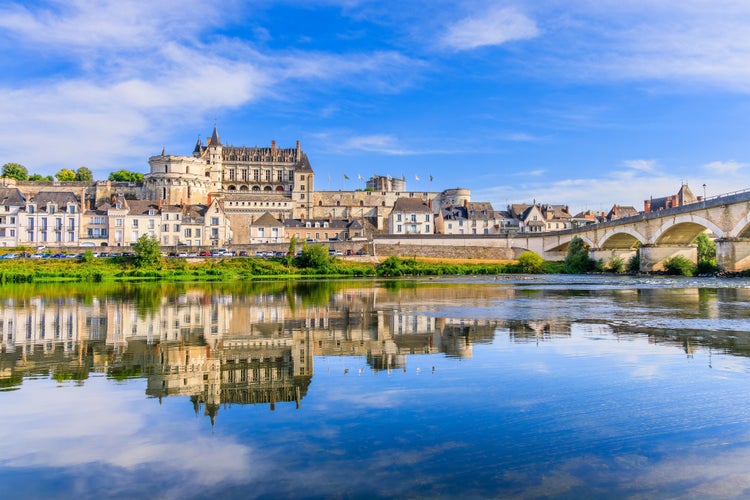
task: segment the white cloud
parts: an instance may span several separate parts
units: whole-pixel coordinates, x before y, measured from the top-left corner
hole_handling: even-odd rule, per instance
[[[715,161],[704,165],[704,169],[708,171],[713,174],[734,174],[748,166],[748,163],[742,163],[735,161],[731,160],[729,161]]]
[[[636,159],[638,160],[626,160],[622,162],[628,168],[644,172],[652,172],[657,163],[655,160]]]
[[[479,47],[501,45],[508,42],[533,38],[539,35],[539,31],[534,21],[516,9],[508,7],[481,13],[465,18],[450,26],[442,40],[442,44],[448,48],[455,50],[471,50]]]
[[[614,0],[603,0],[594,2],[586,1],[573,3],[565,2],[558,12],[556,2],[547,3],[547,20],[545,32],[548,36],[548,55],[546,68],[553,67],[563,78],[594,80],[638,80],[670,82],[683,87],[687,85],[710,85],[743,92],[750,92],[750,34],[747,29],[750,7],[748,2],[730,0],[722,1],[720,6],[705,0],[668,1],[636,0],[625,2]]]
[[[221,16],[200,16],[206,6],[196,1],[183,2],[167,1],[154,4],[123,0],[76,1],[66,2],[54,0],[35,10],[12,4],[0,8],[0,35],[14,39],[31,60],[54,57],[63,62],[64,70],[52,67],[46,77],[29,82],[11,78],[0,84],[0,121],[14,124],[12,140],[5,139],[0,147],[0,159],[25,164],[31,172],[52,173],[62,167],[88,166],[99,179],[117,167],[145,171],[147,159],[170,140],[170,135],[192,130],[225,109],[233,109],[264,98],[287,99],[322,84],[368,89],[383,93],[395,92],[411,84],[422,63],[392,51],[339,54],[296,51],[259,52],[250,41],[209,34],[218,24],[232,19],[242,4],[229,3]]]

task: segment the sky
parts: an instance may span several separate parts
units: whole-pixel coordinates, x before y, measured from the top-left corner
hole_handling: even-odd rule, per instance
[[[190,155],[198,137],[205,141],[216,124],[224,145],[293,147],[299,139],[316,174],[316,190],[360,189],[372,174],[406,178],[408,190],[435,191],[458,187],[471,188],[473,201],[490,201],[497,210],[511,203],[567,203],[573,212],[587,209],[608,211],[614,203],[642,208],[644,199],[675,194],[684,182],[698,195],[714,196],[750,187],[750,3],[745,0],[522,0],[477,1],[407,0],[233,1],[161,0],[157,2],[122,0],[5,0],[0,6],[0,117],[3,128],[0,163],[22,163],[32,173],[51,175],[63,168],[89,167],[97,180],[120,168],[148,173],[148,157],[157,154]]]

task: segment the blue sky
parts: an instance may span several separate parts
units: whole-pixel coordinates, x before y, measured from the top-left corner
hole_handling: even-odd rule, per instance
[[[179,1],[82,0],[4,1],[0,7],[0,120],[4,125],[0,163],[17,162],[38,173],[53,174],[61,168],[89,167],[99,179],[120,168],[147,172],[147,158],[165,148],[169,154],[190,154],[198,136],[206,140],[216,122],[224,144],[292,147],[300,139],[316,172],[316,189],[356,189],[372,174],[406,176],[408,189],[436,191],[457,186],[471,188],[474,201],[490,201],[498,210],[508,203],[538,201],[569,204],[574,212],[583,209],[609,210],[613,203],[642,207],[643,199],[675,193],[683,180],[700,196],[705,183],[708,196],[750,187],[750,144],[747,139],[750,103],[750,3],[745,0],[579,0],[475,1],[403,0],[398,2],[357,0],[221,2]]]

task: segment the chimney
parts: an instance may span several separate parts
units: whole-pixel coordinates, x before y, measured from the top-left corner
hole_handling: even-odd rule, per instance
[[[212,197],[211,193],[209,193],[207,199],[207,205],[210,207],[212,203]]]
[[[464,208],[468,208],[468,200],[466,199],[464,199],[464,203],[463,204]]]
[[[644,212],[646,213],[650,213],[651,209],[651,200],[644,200]]]
[[[273,156],[275,156],[276,150],[276,144],[275,140],[272,140],[271,146],[272,152],[271,150]]]
[[[163,201],[162,198],[159,198],[157,205],[158,210],[161,212],[162,208]]]
[[[299,140],[297,140],[296,143],[296,156],[297,160],[299,160],[301,156],[301,144]]]

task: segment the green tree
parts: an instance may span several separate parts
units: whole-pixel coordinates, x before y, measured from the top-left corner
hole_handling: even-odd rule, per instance
[[[583,273],[591,271],[596,267],[596,261],[590,258],[586,244],[580,237],[575,236],[568,245],[568,251],[565,260],[565,268],[567,273]]]
[[[287,265],[291,265],[291,264],[296,253],[296,249],[297,239],[296,235],[293,235],[290,240],[289,246],[286,259],[287,263]]]
[[[132,247],[135,254],[135,263],[137,267],[160,267],[162,263],[162,259],[159,241],[154,237],[144,234],[137,241]]]
[[[115,172],[110,173],[109,178],[107,178],[111,181],[130,182],[143,182],[143,174],[122,169]]]
[[[327,247],[323,245],[308,245],[303,248],[301,255],[296,258],[297,267],[319,269],[326,269],[330,264],[332,259],[330,258]]]
[[[700,233],[693,242],[697,245],[697,266],[696,273],[701,274],[711,273],[717,271],[716,260],[716,246],[715,241],[710,238],[706,233]]]
[[[30,181],[52,181],[54,180],[52,176],[43,176],[40,174],[36,173],[31,175],[30,175],[28,179]]]
[[[28,172],[27,168],[20,164],[16,163],[6,163],[2,168],[2,177],[14,179],[20,181],[24,181],[28,179]]]
[[[55,174],[55,178],[59,181],[63,182],[67,181],[71,181],[75,180],[76,173],[72,169],[63,168]]]
[[[544,262],[543,258],[534,252],[530,251],[526,251],[521,253],[518,259],[522,272],[530,274],[539,274],[544,272]]]
[[[75,181],[84,181],[88,182],[93,181],[93,175],[90,169],[84,166],[82,166],[76,170],[75,177]]]

